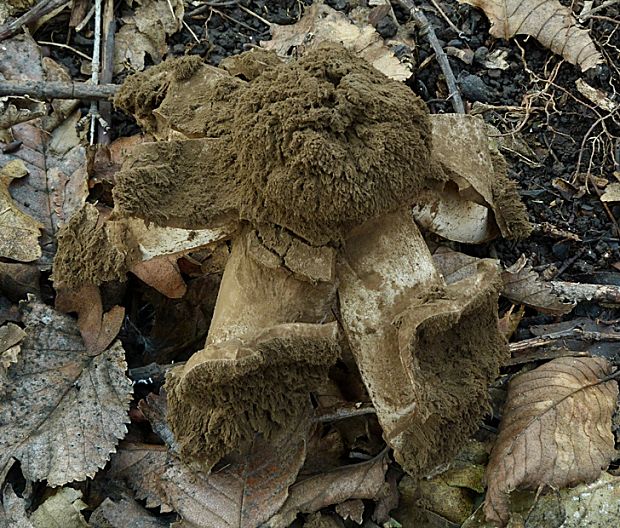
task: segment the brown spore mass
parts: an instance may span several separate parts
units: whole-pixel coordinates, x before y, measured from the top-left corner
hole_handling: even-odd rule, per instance
[[[77,288],[85,284],[99,285],[107,281],[118,280],[124,281],[127,270],[126,260],[131,251],[126,242],[125,230],[123,222],[106,227],[104,223],[100,225],[99,214],[95,206],[87,203],[82,209],[72,216],[68,223],[61,228],[58,234],[58,249],[54,259],[53,273],[52,278],[56,286],[63,285],[72,288]]]
[[[338,341],[330,339],[309,339],[294,335],[280,335],[261,340],[250,347],[242,347],[234,353],[239,356],[235,360],[223,359],[204,362],[183,376],[182,383],[179,374],[182,367],[169,373],[166,383],[168,398],[168,420],[179,446],[181,456],[204,468],[210,468],[225,455],[243,449],[259,433],[269,440],[289,430],[291,424],[298,423],[300,415],[307,411],[309,391],[315,389],[327,376],[328,371],[339,355]],[[236,347],[234,342],[224,346]]]
[[[349,227],[398,208],[412,200],[428,180],[438,176],[431,161],[431,129],[426,106],[407,86],[388,78],[340,46],[325,45],[292,63],[271,66],[246,83],[232,77],[212,79],[208,105],[201,101],[205,141],[220,140],[217,148],[206,149],[192,164],[176,151],[159,143],[150,149],[148,159],[143,156],[146,146],[122,169],[114,194],[121,211],[161,224],[198,228],[211,223],[214,218],[234,207],[241,218],[255,224],[270,223],[285,227],[316,246],[342,239]],[[234,98],[230,94],[230,82],[235,83]],[[155,184],[160,192],[147,190]],[[217,89],[223,82],[228,89]]]
[[[468,300],[461,313],[441,313],[424,321],[418,330],[416,340],[410,343],[409,351],[413,356],[415,382],[419,387],[418,413],[414,413],[407,432],[409,449],[397,452],[397,459],[410,475],[421,476],[454,457],[465,441],[478,429],[483,418],[490,410],[488,387],[496,379],[500,368],[509,357],[509,349],[505,340],[498,330],[497,301],[500,285],[498,280],[496,284],[490,284],[486,291]],[[443,301],[467,297],[466,293],[451,285],[443,295]],[[425,309],[433,311],[432,301]]]

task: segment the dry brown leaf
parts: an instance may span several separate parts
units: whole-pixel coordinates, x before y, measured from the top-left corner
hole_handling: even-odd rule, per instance
[[[175,33],[181,28],[182,21],[184,14],[184,3],[180,0],[131,0],[127,3],[138,6],[133,15],[123,18],[123,25],[115,36],[115,43],[114,70],[116,74],[122,71],[127,63],[135,70],[144,70],[146,53],[157,65],[167,50],[166,37]]]
[[[124,319],[125,309],[120,306],[114,306],[108,312],[104,313],[100,291],[97,286],[91,284],[82,286],[79,290],[58,290],[56,298],[56,309],[66,313],[74,312],[78,314],[78,326],[88,354],[95,356],[106,350],[116,337],[121,328]]]
[[[364,507],[364,502],[360,499],[351,499],[336,505],[335,510],[342,518],[344,520],[350,519],[360,525],[361,525],[363,521]]]
[[[9,191],[9,186],[14,179],[21,178],[29,174],[22,160],[13,160],[0,169],[0,257],[26,262],[33,261],[41,256],[41,248],[38,242],[42,225],[33,218],[20,210],[14,202]]]
[[[134,500],[123,498],[117,501],[113,501],[107,497],[92,514],[89,519],[89,523],[92,528],[167,528],[171,525],[167,520],[155,517],[147,510],[141,506]]]
[[[88,193],[86,167],[86,150],[79,144],[73,126],[79,115],[77,110],[70,122],[61,127],[44,129],[42,121],[36,120],[13,126],[11,130],[14,139],[22,142],[21,147],[14,153],[0,152],[0,167],[13,160],[23,160],[29,176],[12,183],[11,193],[18,206],[41,224],[44,230],[40,242],[43,254],[38,262],[46,266],[50,265],[55,249],[55,235],[60,225],[68,220],[71,215],[82,206]],[[45,69],[39,46],[29,35],[23,34],[2,42],[2,71],[8,80],[25,80],[46,81],[50,76],[57,77],[56,73],[48,74],[49,68]],[[45,122],[60,121],[62,117],[53,115]],[[73,135],[66,134],[73,128]]]
[[[125,375],[126,366],[123,348],[118,342],[100,355],[93,357],[87,354],[75,320],[31,299],[24,307],[23,321],[26,325],[26,337],[22,343],[19,362],[9,368],[7,393],[0,401],[0,444],[4,447],[0,453],[0,474],[15,459],[20,460],[22,473],[29,480],[47,480],[50,486],[58,486],[94,475],[98,469],[104,466],[119,439],[125,435],[132,389],[131,382]]]
[[[294,481],[305,457],[305,439],[288,437],[280,445],[271,445],[266,442],[257,442],[249,454],[241,455],[221,470],[208,475],[196,472],[182,463],[175,457],[168,454],[165,447],[148,445],[125,445],[112,459],[111,474],[124,478],[135,491],[137,499],[146,500],[146,507],[161,506],[163,512],[174,510],[193,526],[203,528],[226,527],[250,528],[259,526],[278,510],[288,496],[288,488]]]
[[[317,2],[305,10],[304,16],[295,24],[282,26],[275,24],[271,25],[272,40],[261,42],[261,46],[266,49],[275,51],[280,58],[287,59],[291,57],[291,52],[300,54],[304,51],[315,48],[322,42],[336,42],[365,59],[378,70],[393,79],[404,81],[410,77],[412,73],[409,67],[401,63],[385,44],[382,38],[371,25],[354,25],[346,15],[337,11],[326,5]]]
[[[324,473],[319,474],[297,483],[291,487],[289,496],[279,512],[266,523],[266,528],[287,528],[296,517],[298,513],[311,513],[333,504],[341,503],[346,500],[353,499],[374,499],[383,487],[387,466],[386,453],[382,453],[372,460],[358,464],[346,466]]]
[[[141,400],[138,405],[143,414],[150,423],[153,430],[166,444],[170,450],[175,453],[179,450],[173,434],[166,420],[167,406],[167,395],[163,386],[160,390],[160,394],[150,393],[145,400]]]
[[[8,129],[13,126],[34,119],[47,115],[47,109],[44,103],[24,97],[0,97],[0,131]],[[0,79],[3,79],[4,76],[0,73]]]
[[[9,323],[4,326],[0,327],[0,376],[5,373],[10,366],[18,361],[18,356],[21,348],[20,344],[26,334],[20,327],[13,323]]]
[[[223,468],[206,475],[185,465],[173,454],[176,450],[176,443],[166,421],[166,397],[164,392],[159,395],[151,394],[138,405],[157,433],[169,445],[170,453],[164,447],[142,444],[126,444],[112,459],[111,474],[125,479],[136,492],[136,498],[146,501],[146,507],[160,506],[164,512],[174,510],[189,524],[199,528],[224,527],[252,528],[260,526],[279,509],[288,496],[288,490],[295,480],[304,460],[311,421],[306,416],[300,421],[297,429],[274,441],[267,441],[257,438],[247,452],[228,457]]]
[[[187,286],[184,280],[177,263],[178,256],[172,255],[163,255],[149,260],[135,263],[129,270],[144,282],[158,291],[167,297],[173,299],[180,299],[187,293]]]
[[[6,297],[15,302],[25,298],[29,293],[39,297],[40,295],[40,271],[35,264],[14,263],[0,262],[0,290]]]
[[[446,246],[440,246],[433,251],[433,261],[438,270],[443,276],[447,285],[452,284],[472,276],[476,274],[479,263],[482,259],[459,252],[453,250]]]
[[[574,308],[573,304],[563,302],[559,296],[553,292],[551,285],[543,281],[528,263],[525,255],[522,255],[517,262],[505,270],[502,274],[502,279],[504,284],[502,295],[515,303],[525,304],[538,310],[544,313],[555,314],[565,314],[570,312]]]
[[[620,183],[614,182],[607,186],[604,192],[601,196],[600,199],[605,202],[620,202]]]
[[[169,463],[169,457],[166,447],[161,445],[126,443],[121,443],[117,452],[112,456],[109,474],[112,478],[123,478],[134,491],[137,499],[145,502],[147,508],[160,508],[161,512],[166,513],[173,509],[166,501],[165,492],[162,482],[162,476],[166,470]]]
[[[491,22],[490,34],[496,37],[508,39],[518,34],[530,35],[537,39],[543,45],[554,52],[563,56],[568,62],[580,66],[583,72],[603,62],[603,57],[598,51],[587,30],[578,27],[570,9],[562,5],[556,0],[458,0],[462,3],[467,3],[483,10]]]
[[[612,365],[604,358],[579,358],[567,357],[553,360],[540,367],[515,377],[510,383],[499,435],[490,457],[486,475],[488,486],[484,510],[488,519],[505,524],[508,520],[508,493],[518,488],[536,489],[540,486],[547,485],[558,488],[595,480],[615,456],[614,439],[611,429],[611,421],[618,395],[617,381],[611,380],[601,384],[600,380],[611,373]]]

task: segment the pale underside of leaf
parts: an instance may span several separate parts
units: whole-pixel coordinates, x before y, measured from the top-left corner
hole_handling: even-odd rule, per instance
[[[19,360],[7,373],[8,386],[0,403],[0,444],[4,447],[0,453],[0,475],[16,459],[20,461],[23,474],[29,480],[47,480],[49,485],[56,486],[93,476],[105,464],[119,439],[125,435],[132,389],[131,382],[125,375],[126,365],[122,346],[117,342],[109,349],[94,357],[87,353],[75,321],[43,304],[32,302],[27,307],[23,319],[27,326]]]
[[[346,48],[365,59],[377,69],[392,79],[404,81],[412,75],[410,69],[400,61],[385,44],[378,32],[370,24],[358,25],[351,22],[347,16],[321,3],[316,3],[307,8],[301,20],[295,24],[286,26],[273,24],[271,29],[272,33],[272,40],[261,42],[261,46],[266,49],[275,51],[282,59],[290,58],[290,52],[298,47],[307,50],[315,48],[322,42],[339,42]]]
[[[603,57],[598,51],[587,30],[579,28],[569,8],[562,5],[556,0],[458,0],[482,9],[487,15],[492,24],[490,34],[496,37],[508,39],[518,34],[530,35],[537,39],[543,45],[554,52],[564,57],[568,62],[580,66],[583,72],[603,62]]]
[[[486,476],[488,487],[484,511],[489,520],[506,524],[508,520],[508,493],[519,488],[536,489],[547,484],[558,488],[595,480],[608,465],[614,456],[614,437],[611,431],[611,420],[618,394],[618,384],[613,380],[601,383],[600,379],[610,374],[612,365],[603,358],[580,358],[566,357],[557,359],[513,379],[510,384],[499,435],[490,458]]]
[[[49,498],[34,511],[30,519],[35,528],[88,528],[89,524],[85,520],[80,511],[88,507],[82,500],[82,492],[72,488],[69,487],[61,489],[54,495]]]

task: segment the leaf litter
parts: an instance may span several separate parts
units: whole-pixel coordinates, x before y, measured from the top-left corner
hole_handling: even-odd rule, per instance
[[[498,295],[532,310],[562,314],[574,305],[560,302],[537,274],[525,266],[502,273],[496,261],[447,251],[431,252],[433,235],[467,244],[486,242],[500,236],[517,239],[530,234],[525,211],[489,134],[498,133],[465,116],[431,116],[417,101],[408,112],[418,123],[410,129],[405,119],[399,133],[415,131],[424,146],[408,160],[397,137],[388,136],[393,115],[385,112],[403,91],[379,76],[366,88],[362,63],[320,42],[336,35],[354,52],[373,51],[364,58],[393,79],[406,79],[412,70],[393,56],[379,35],[381,25],[396,15],[388,4],[348,16],[317,4],[294,26],[270,26],[273,38],[262,46],[278,48],[280,56],[259,50],[223,61],[221,70],[206,66],[195,57],[165,62],[129,79],[117,102],[155,136],[123,148],[124,165],[112,160],[95,186],[115,194],[102,204],[84,206],[84,177],[61,181],[62,193],[49,178],[51,224],[44,218],[43,259],[33,266],[45,267],[55,250],[46,239],[78,211],[62,231],[54,271],[57,309],[77,314],[77,320],[51,311],[52,333],[71,334],[73,360],[51,359],[67,375],[55,390],[67,384],[75,409],[88,412],[93,400],[83,401],[82,377],[109,359],[107,387],[121,387],[109,428],[89,427],[98,453],[88,461],[73,457],[48,435],[45,447],[52,459],[63,451],[72,471],[36,467],[25,440],[4,462],[3,476],[14,482],[14,474],[60,486],[87,477],[125,479],[142,504],[110,491],[109,498],[82,497],[92,508],[91,526],[125,526],[128,521],[163,527],[176,511],[186,526],[287,526],[302,514],[308,526],[340,525],[335,514],[312,513],[332,505],[343,518],[391,524],[388,513],[394,502],[378,511],[391,481],[385,469],[399,467],[375,447],[387,444],[415,486],[422,475],[433,477],[417,491],[428,498],[428,515],[452,516],[429,498],[443,491],[435,474],[438,464],[449,461],[491,408],[487,392],[508,352],[498,326]],[[127,53],[116,66],[143,69],[145,56],[158,64],[165,53],[166,35],[181,29],[183,4],[136,2],[117,39],[128,38]],[[402,165],[420,164],[400,182],[413,185],[391,189],[391,201],[372,203],[385,198],[385,189],[369,179],[360,197],[343,186],[335,196],[352,196],[348,209],[329,209],[324,226],[294,201],[297,190],[286,186],[299,181],[307,203],[328,203],[312,177],[323,174],[323,182],[365,176],[364,160],[379,146],[393,157],[376,161],[375,170],[390,165],[382,183],[399,181]],[[124,341],[131,332],[145,342],[141,357],[168,361],[191,356],[201,335],[207,344],[186,363],[170,368],[167,386],[130,409],[124,355],[136,365],[136,352],[112,343],[119,332]],[[14,323],[1,328],[3,387],[20,386],[23,367],[34,355],[31,314],[10,319],[26,326],[26,334]],[[373,410],[337,424],[315,420],[323,401],[319,393],[336,370],[367,392],[339,387],[343,413]],[[59,102],[53,103],[56,116],[42,121],[61,125],[49,143],[49,152],[72,156],[77,113],[67,120]],[[6,483],[0,512],[18,526],[36,526],[36,511]],[[488,500],[506,521],[505,494],[514,487],[545,485],[544,475],[517,482],[494,481],[490,463]],[[66,526],[83,526],[78,490],[63,487],[50,499],[63,500],[58,516]],[[206,310],[185,338],[164,323],[167,309]],[[343,465],[321,473],[306,450],[328,448],[331,442]],[[292,78],[327,91],[316,99],[288,91]],[[507,68],[511,57],[500,50],[476,61],[488,68]],[[463,490],[464,511],[470,511],[480,485],[453,484]],[[10,285],[16,299],[33,290],[49,299],[50,294],[38,284]],[[149,291],[147,305],[125,305],[135,286]],[[586,474],[593,481],[612,458],[607,434],[606,456]],[[233,195],[246,184],[264,203],[253,204]],[[180,173],[197,183],[184,192],[173,179]],[[138,392],[154,382],[137,374],[142,367],[132,370]],[[423,239],[407,210],[416,197],[416,219],[425,231]],[[258,299],[248,286],[257,276],[265,288]],[[214,277],[199,288],[191,287],[207,269]],[[193,299],[204,287],[214,289],[202,304]],[[598,429],[609,432],[610,404]],[[297,350],[319,350],[313,364]],[[505,443],[504,416],[494,453]],[[379,344],[386,363],[380,366],[372,350]],[[22,186],[9,190],[21,208]],[[317,436],[336,440],[307,443],[312,429]],[[114,452],[131,416],[130,434]],[[528,467],[531,449],[513,467]],[[64,78],[49,63],[48,79]],[[350,457],[369,458],[369,462],[350,464],[345,446]],[[330,48],[331,52],[318,61],[311,54]],[[216,253],[224,258],[214,268],[208,262]],[[346,161],[351,144],[360,149]],[[291,360],[301,375],[290,376]],[[561,436],[558,452],[570,445]],[[414,262],[419,270],[401,275]],[[97,471],[112,457],[110,470]],[[261,121],[276,116],[263,131]],[[294,70],[303,63],[308,76]],[[230,151],[234,141],[246,148]],[[23,401],[35,398],[24,389]],[[311,119],[295,121],[305,111]]]

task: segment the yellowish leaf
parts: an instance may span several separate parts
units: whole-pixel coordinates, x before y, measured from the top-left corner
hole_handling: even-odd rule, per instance
[[[37,221],[19,209],[15,204],[9,192],[9,186],[12,180],[26,176],[28,172],[22,160],[15,160],[6,164],[0,171],[0,256],[25,262],[33,261],[40,257],[42,252],[38,242],[42,225]]]

